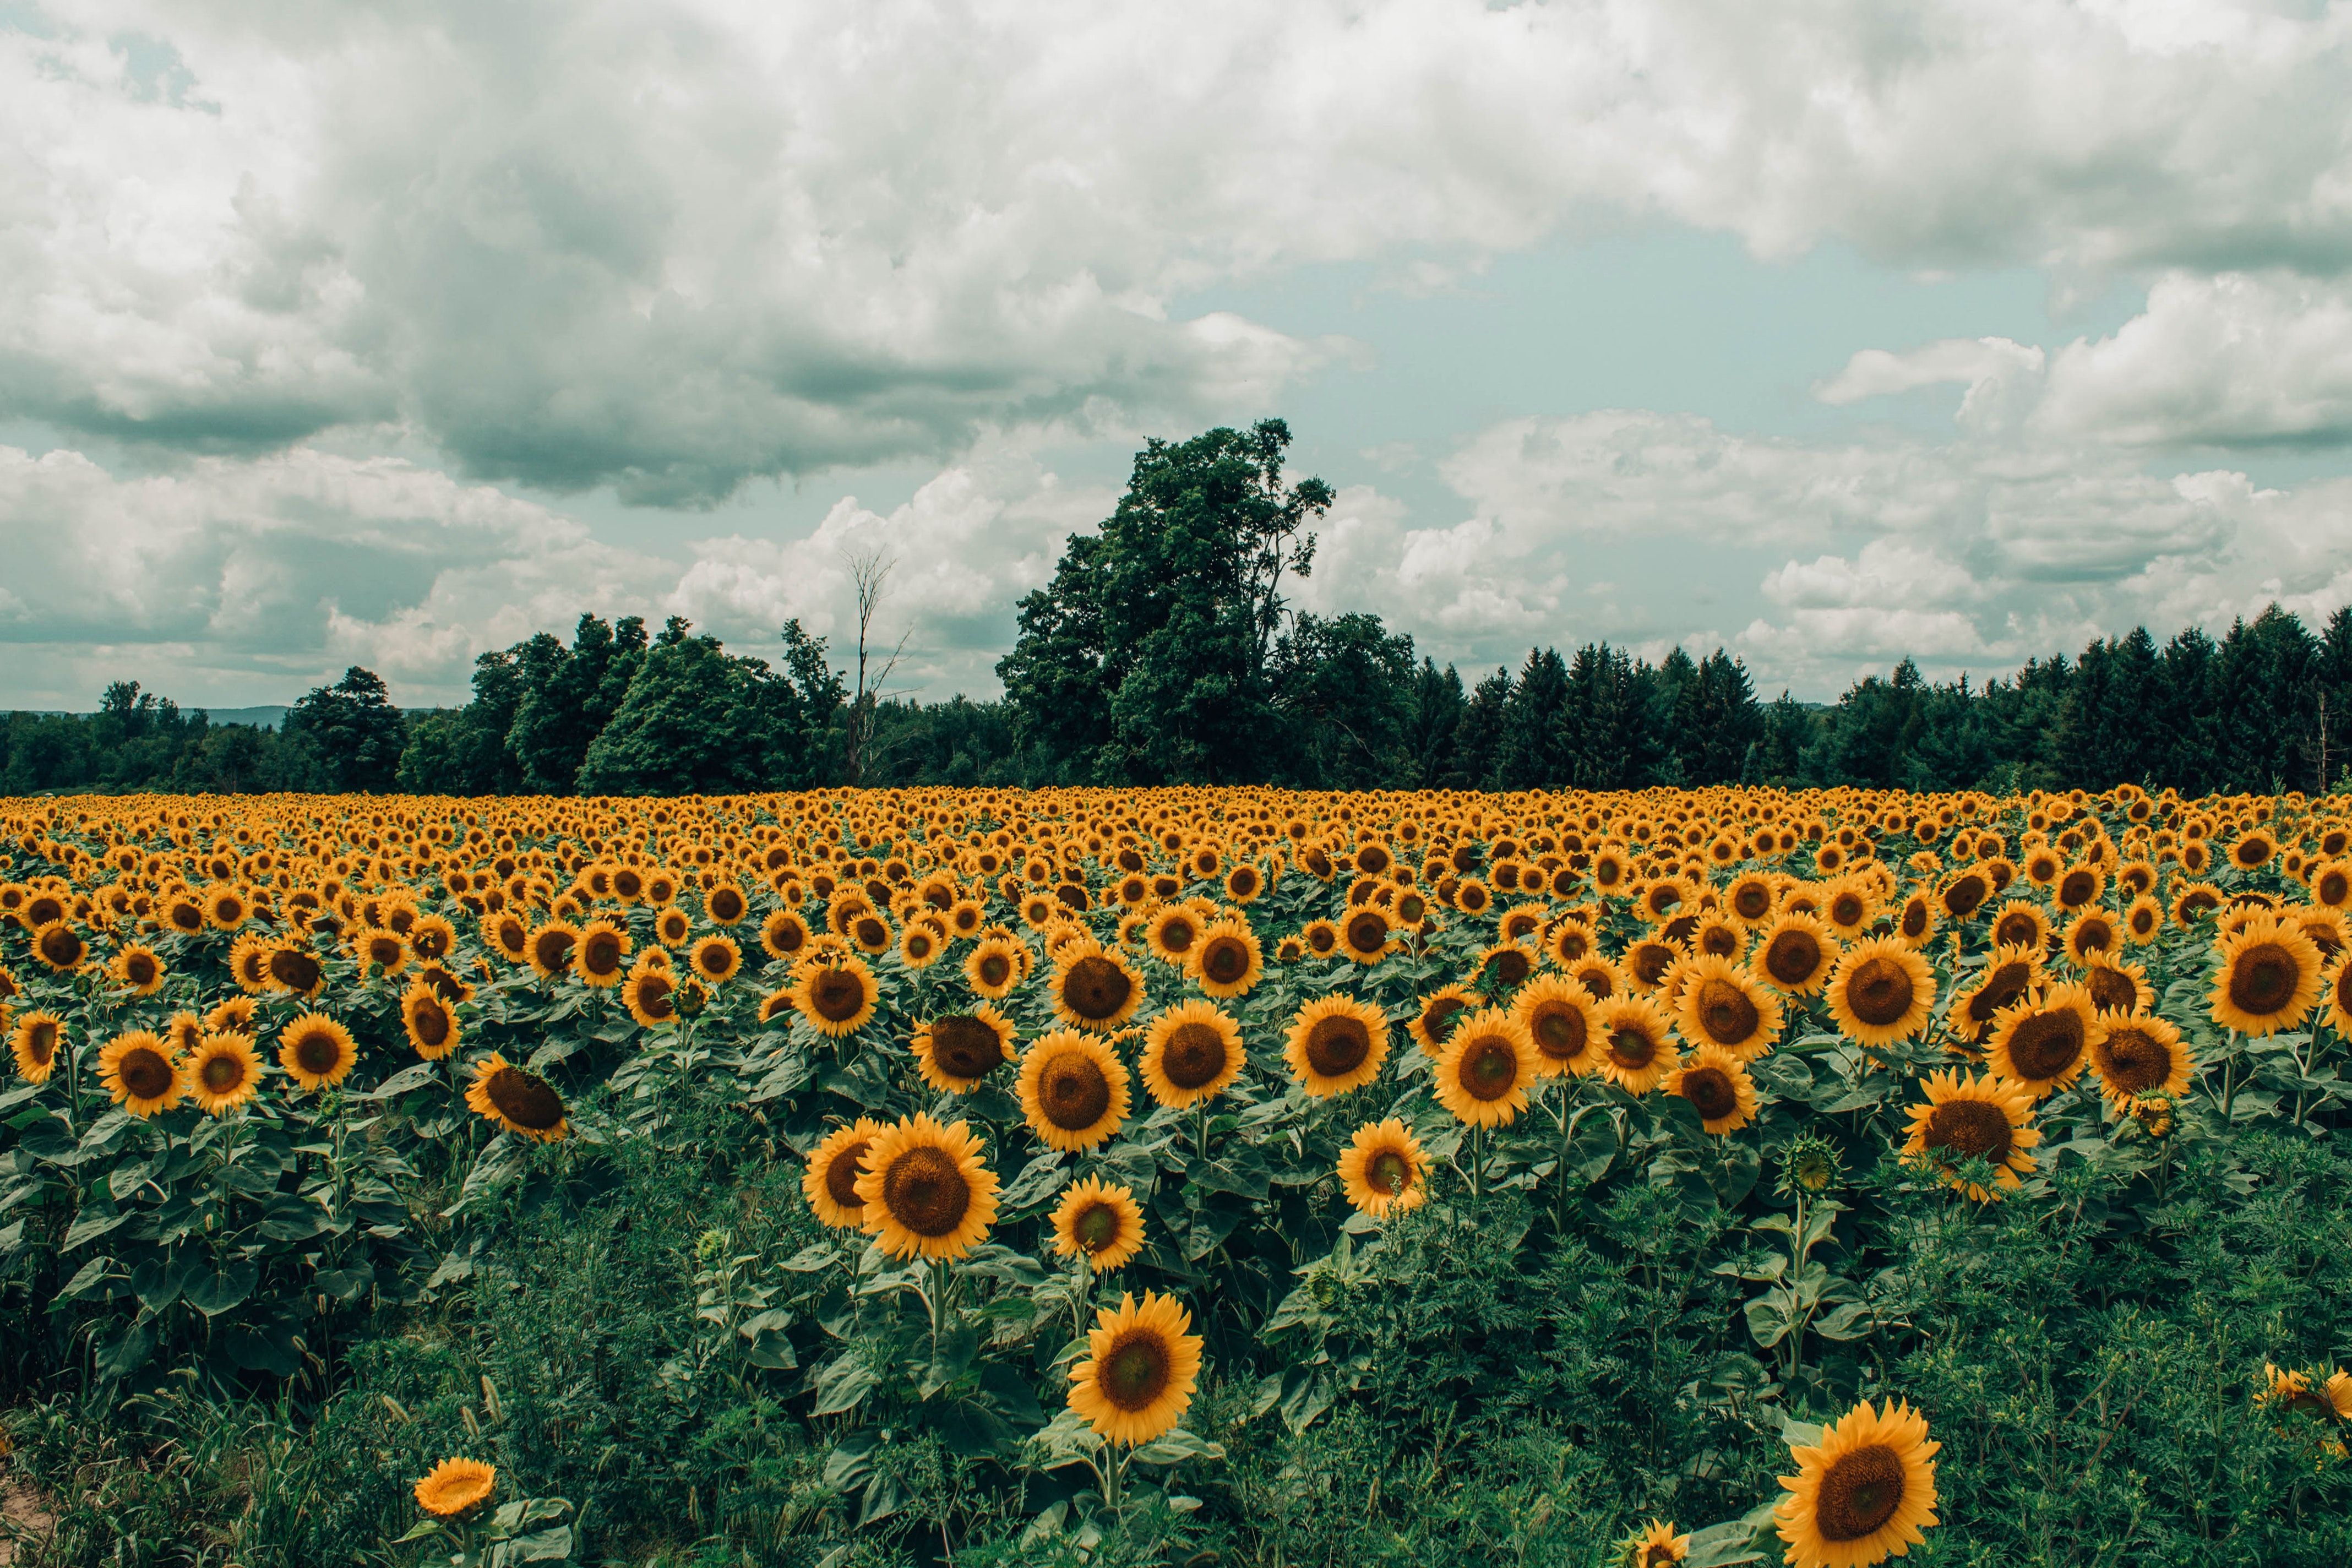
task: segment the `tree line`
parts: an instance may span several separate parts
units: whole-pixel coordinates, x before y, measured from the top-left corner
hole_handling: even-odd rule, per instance
[[[1743,784],[1996,790],[2173,784],[2187,793],[2352,787],[2342,731],[2352,702],[2352,609],[2339,609],[2316,634],[2275,605],[2218,638],[2192,626],[2160,646],[2144,627],[1985,681],[1928,682],[1911,660],[1856,682],[1831,707],[1759,699],[1741,661],[1719,648],[1699,658],[1675,647],[1655,664],[1604,642],[1531,649],[1521,665],[1465,679],[1369,614],[1294,613],[1283,586],[1313,572],[1315,522],[1333,500],[1321,479],[1284,483],[1287,426],[1273,420],[1145,447],[1117,510],[1096,534],[1071,535],[1051,581],[1019,603],[1016,644],[998,664],[1003,699],[924,703],[866,687],[863,634],[878,577],[862,573],[857,678],[836,668],[825,640],[787,622],[773,662],[728,649],[677,616],[650,635],[642,617],[582,616],[568,642],[549,632],[479,656],[463,707],[401,712],[373,673],[359,668],[302,697],[277,731],[218,724],[127,682],[109,687],[94,716],[10,714],[0,732],[0,793],[97,789],[632,795],[794,790],[831,784],[1274,784],[1304,788],[1604,789]]]

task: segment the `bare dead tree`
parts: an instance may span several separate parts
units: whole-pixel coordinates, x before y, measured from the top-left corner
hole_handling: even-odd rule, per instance
[[[886,659],[872,642],[875,624],[896,562],[877,550],[848,558],[856,599],[857,632],[856,689],[848,724],[846,765],[850,784],[861,785],[873,761],[873,739],[879,702],[912,629],[903,633]]]

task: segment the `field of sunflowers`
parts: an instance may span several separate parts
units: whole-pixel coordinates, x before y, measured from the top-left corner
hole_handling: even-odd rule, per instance
[[[2352,1560],[2352,1183],[2344,1041],[2352,1030],[2352,799],[2184,798],[2128,787],[2020,798],[1749,789],[1606,795],[910,790],[633,800],[130,796],[0,801],[0,1018],[14,1071],[0,1105],[0,1297],[17,1563],[2332,1563]]]

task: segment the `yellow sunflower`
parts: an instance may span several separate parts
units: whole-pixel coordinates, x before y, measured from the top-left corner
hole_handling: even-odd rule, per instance
[[[2028,1090],[1992,1075],[1968,1077],[1957,1068],[1927,1075],[1920,1083],[1928,1103],[1909,1107],[1910,1132],[1902,1152],[1907,1157],[1937,1162],[1942,1181],[1978,1202],[1988,1202],[2004,1189],[2014,1188],[2035,1169],[2035,1157],[2029,1152],[2042,1141],[2040,1132],[2027,1125],[2032,1102]],[[1995,1168],[1995,1188],[1990,1190],[1959,1176],[1955,1166],[1960,1162],[1981,1157]]]
[[[1621,1553],[1619,1560],[1626,1568],[1672,1568],[1687,1561],[1692,1539],[1689,1534],[1677,1534],[1673,1522],[1652,1520],[1644,1530],[1634,1532],[1620,1542]]]
[[[496,1468],[468,1458],[454,1457],[441,1459],[427,1475],[415,1483],[413,1492],[420,1508],[437,1518],[456,1518],[491,1498],[495,1488]]]
[[[630,1015],[641,1026],[651,1028],[676,1017],[675,979],[666,962],[655,962],[655,954],[664,952],[656,947],[640,954],[622,989],[622,999]]]
[[[1936,987],[1933,974],[1925,957],[1897,938],[1868,938],[1843,952],[1827,987],[1827,1008],[1843,1033],[1862,1045],[1882,1048],[1917,1034],[1932,1018]]]
[[[1060,1201],[1051,1217],[1056,1256],[1066,1258],[1085,1257],[1094,1270],[1106,1273],[1121,1268],[1139,1253],[1144,1244],[1143,1215],[1130,1189],[1090,1176],[1075,1184]]]
[[[1097,1325],[1088,1332],[1088,1357],[1072,1366],[1069,1405],[1082,1415],[1098,1436],[1113,1443],[1137,1445],[1150,1442],[1174,1427],[1189,1406],[1198,1379],[1203,1340],[1190,1333],[1189,1312],[1172,1297],[1148,1291],[1139,1306],[1131,1294],[1123,1297],[1118,1309],[1099,1308]]]
[[[2087,989],[2078,983],[2051,986],[2038,997],[2021,1001],[1997,1014],[1988,1059],[1994,1073],[2038,1100],[2072,1083],[2083,1069],[2104,1030]]]
[[[1054,1031],[1037,1039],[1024,1052],[1017,1089],[1029,1127],[1050,1147],[1065,1152],[1083,1152],[1109,1139],[1125,1121],[1130,1109],[1129,1071],[1106,1042],[1091,1036],[1067,1029]]]
[[[918,1028],[911,1044],[922,1077],[932,1088],[946,1092],[969,1092],[978,1088],[992,1071],[1012,1058],[1015,1030],[1011,1021],[991,1005],[982,1002],[969,1010],[939,1016]]]
[[[438,1061],[451,1054],[460,1043],[460,1027],[446,1002],[430,984],[421,979],[411,984],[401,999],[401,1016],[408,1041],[421,1058]]]
[[[1379,963],[1391,950],[1394,931],[1390,914],[1376,906],[1365,906],[1350,910],[1339,925],[1339,951],[1356,963],[1368,965]]]
[[[1789,1495],[1777,1505],[1773,1515],[1790,1568],[1865,1568],[1923,1542],[1925,1528],[1937,1524],[1935,1457],[1941,1446],[1928,1439],[1926,1418],[1900,1401],[1889,1405],[1883,1415],[1865,1400],[1824,1431],[1819,1446],[1792,1447],[1799,1474],[1780,1479]]]
[[[718,985],[732,978],[740,970],[742,959],[740,946],[729,936],[715,933],[699,938],[691,945],[688,960],[689,971],[707,984]]]
[[[10,1033],[9,1043],[19,1074],[32,1083],[47,1082],[55,1070],[56,1055],[64,1041],[64,1018],[46,1010],[35,1010],[19,1016]]]
[[[1475,1127],[1507,1125],[1528,1106],[1528,1089],[1538,1075],[1537,1051],[1524,1026],[1504,1008],[1482,1008],[1457,1022],[1437,1063],[1435,1093],[1440,1102],[1460,1121]]]
[[[1792,994],[1811,994],[1821,990],[1827,982],[1838,952],[1838,943],[1829,926],[1816,916],[1796,910],[1783,910],[1759,931],[1751,952],[1751,963],[1759,977],[1781,991]]]
[[[143,997],[152,995],[162,988],[166,973],[163,962],[153,951],[142,944],[131,943],[121,949],[108,965],[108,974],[134,995]]]
[[[1655,1002],[1646,997],[1622,997],[1600,1005],[1599,1070],[1626,1092],[1638,1096],[1652,1092],[1680,1065],[1680,1054],[1672,1038],[1668,1020]]]
[[[2210,1016],[2216,1024],[2260,1038],[2297,1026],[2321,998],[2322,959],[2317,944],[2303,931],[2262,915],[2217,944],[2219,960],[2210,994]]]
[[[1212,923],[1202,931],[1191,968],[1202,989],[1211,997],[1225,999],[1244,995],[1264,975],[1263,953],[1257,938],[1244,921],[1228,919]]]
[[[1597,1005],[1589,992],[1574,981],[1548,973],[1522,987],[1512,999],[1510,1011],[1527,1033],[1537,1052],[1537,1071],[1540,1076],[1588,1075],[1598,1070],[1598,1053],[1593,1047],[1598,1036]]]
[[[604,990],[621,984],[625,977],[627,959],[634,944],[630,934],[612,921],[598,919],[582,927],[572,967],[584,984]]]
[[[864,1208],[863,1226],[887,1255],[898,1258],[952,1259],[963,1256],[984,1238],[997,1214],[999,1181],[982,1158],[982,1142],[964,1121],[944,1125],[920,1112],[877,1133],[864,1155],[855,1190]]]
[[[2178,1027],[2160,1017],[2137,1012],[2126,1014],[2102,1013],[2102,1033],[2090,1050],[2090,1066],[2098,1075],[2103,1094],[2126,1114],[2145,1099],[2179,1100],[2188,1089],[2191,1062]]]
[[[1977,973],[1976,984],[1956,994],[1947,1016],[1947,1025],[1954,1035],[1969,1046],[1982,1046],[2000,1012],[2032,994],[2042,984],[2041,953],[2036,950],[1997,946]]]
[[[1390,1047],[1388,1022],[1379,1009],[1336,993],[1304,1005],[1294,1016],[1285,1045],[1285,1063],[1308,1095],[1319,1098],[1348,1092],[1373,1082],[1381,1072]]]
[[[1236,1080],[1246,1059],[1240,1026],[1211,1002],[1194,999],[1166,1009],[1149,1025],[1139,1066],[1147,1091],[1162,1106],[1180,1110],[1213,1098]]]
[[[559,1093],[543,1078],[507,1062],[499,1053],[494,1052],[473,1064],[473,1080],[466,1091],[467,1105],[478,1114],[513,1133],[537,1142],[555,1142],[570,1131],[566,1108]]]
[[[1700,1044],[1662,1082],[1664,1092],[1686,1099],[1697,1112],[1707,1133],[1728,1134],[1754,1121],[1759,1105],[1754,1083],[1741,1057],[1711,1044]]]
[[[862,959],[853,954],[837,954],[805,963],[799,972],[793,988],[793,1005],[817,1032],[831,1037],[845,1037],[856,1031],[873,1017],[879,994],[876,980]]]
[[[1426,1202],[1429,1160],[1418,1140],[1402,1120],[1393,1118],[1358,1128],[1348,1149],[1341,1152],[1337,1168],[1348,1202],[1359,1210],[1376,1218],[1418,1207]]]
[[[1486,1003],[1483,995],[1461,984],[1447,984],[1422,998],[1407,1028],[1423,1054],[1433,1059],[1441,1056],[1462,1018]]]
[[[1009,937],[994,937],[981,941],[965,958],[964,973],[973,991],[983,998],[999,1001],[1011,994],[1025,976],[1027,966],[1026,949]]]
[[[223,1115],[253,1099],[258,1091],[263,1068],[252,1038],[237,1032],[206,1034],[183,1068],[189,1097],[200,1110],[215,1116]]]
[[[314,1091],[341,1082],[351,1073],[357,1060],[356,1047],[350,1031],[342,1024],[319,1014],[306,1013],[286,1025],[279,1035],[278,1064],[307,1091]]]
[[[1145,999],[1142,981],[1123,954],[1085,936],[1066,943],[1055,956],[1048,988],[1055,1015],[1071,1027],[1107,1034],[1125,1026]]]
[[[556,979],[569,972],[580,933],[578,928],[564,920],[550,921],[531,931],[526,944],[528,960],[535,973],[544,979]]]
[[[1174,967],[1189,969],[1202,936],[1202,922],[1199,915],[1186,905],[1169,905],[1150,915],[1145,931],[1146,949],[1154,956]]]
[[[852,1124],[835,1129],[811,1152],[803,1177],[803,1190],[817,1219],[826,1226],[838,1229],[859,1229],[864,1224],[864,1202],[856,1189],[864,1158],[874,1139],[883,1131],[880,1124],[863,1115]]]
[[[1686,962],[1675,1019],[1685,1040],[1696,1045],[1712,1045],[1749,1062],[1771,1051],[1786,1022],[1781,998],[1758,981],[1750,969],[1717,955],[1706,954]]]
[[[146,1030],[126,1031],[101,1047],[99,1058],[100,1079],[115,1102],[134,1117],[150,1118],[173,1106],[184,1094],[186,1087],[184,1076],[172,1058],[169,1047],[159,1036]]]

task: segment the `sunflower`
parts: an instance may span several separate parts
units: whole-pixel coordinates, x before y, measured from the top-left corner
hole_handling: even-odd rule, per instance
[[[1652,1520],[1644,1530],[1630,1534],[1619,1542],[1619,1561],[1627,1568],[1674,1568],[1688,1559],[1692,1537],[1687,1534],[1676,1534],[1673,1522]]]
[[[205,1034],[183,1068],[188,1095],[200,1110],[217,1117],[250,1100],[257,1093],[263,1067],[251,1037],[239,1032]]]
[[[1246,1060],[1240,1026],[1211,1002],[1195,999],[1165,1010],[1149,1026],[1139,1066],[1147,1090],[1160,1105],[1181,1110],[1213,1098],[1236,1080]]]
[[[355,955],[364,973],[371,968],[388,979],[398,974],[408,965],[410,954],[406,942],[399,934],[389,930],[370,928],[354,933],[352,942]]]
[[[898,1258],[953,1259],[963,1256],[984,1238],[997,1213],[999,1182],[982,1158],[982,1143],[964,1121],[944,1125],[922,1112],[877,1132],[865,1154],[855,1187],[864,1210],[863,1226],[887,1256]]]
[[[803,1175],[803,1191],[819,1222],[835,1229],[859,1229],[864,1224],[864,1201],[857,1195],[856,1184],[866,1152],[882,1131],[881,1124],[861,1115],[854,1123],[834,1130],[812,1151]]]
[[[1222,1000],[1244,995],[1265,974],[1259,940],[1244,921],[1230,919],[1212,923],[1202,931],[1192,969],[1202,990],[1209,995]]]
[[[1591,1048],[1598,1033],[1596,1005],[1590,993],[1576,982],[1555,975],[1543,975],[1520,989],[1511,1000],[1511,1013],[1526,1031],[1537,1052],[1537,1071],[1540,1076],[1586,1075],[1598,1070],[1598,1054]]]
[[[415,1486],[414,1494],[420,1509],[439,1518],[454,1518],[488,1500],[495,1489],[496,1468],[467,1458],[453,1457],[442,1459]]]
[[[1923,891],[1915,891],[1906,898],[1894,919],[1895,935],[1905,943],[1915,948],[1921,947],[1933,936],[1937,921],[1938,911],[1937,904]]]
[[[1956,1068],[1927,1075],[1920,1082],[1929,1103],[1909,1108],[1911,1128],[1904,1156],[1938,1161],[1942,1181],[1978,1202],[1987,1202],[2001,1189],[2015,1188],[2035,1168],[2035,1158],[2028,1152],[2041,1142],[2041,1132],[2027,1126],[2033,1099],[2027,1089],[1993,1075],[1968,1077]],[[1995,1192],[1959,1178],[1955,1163],[1980,1157],[1995,1167]]]
[[[1788,994],[1812,994],[1826,984],[1839,948],[1829,926],[1816,916],[1786,909],[1759,933],[1750,961],[1759,977]]]
[[[1388,913],[1375,905],[1352,909],[1339,924],[1339,951],[1359,964],[1375,964],[1389,952],[1393,934],[1393,925]]]
[[[64,1039],[64,1020],[58,1014],[36,1009],[18,1017],[8,1039],[20,1075],[32,1083],[47,1082],[54,1071],[56,1055]]]
[[[811,934],[807,924],[795,910],[781,908],[772,911],[763,921],[760,930],[760,942],[762,948],[772,958],[787,962],[793,960],[808,943]]]
[[[1051,1217],[1056,1256],[1066,1258],[1085,1257],[1095,1272],[1108,1272],[1121,1268],[1139,1254],[1144,1243],[1143,1216],[1129,1188],[1090,1176],[1075,1184],[1059,1202]]]
[[[1189,967],[1202,934],[1202,921],[1192,910],[1183,905],[1166,905],[1150,917],[1145,936],[1146,949],[1158,959],[1178,968]]]
[[[1304,925],[1299,933],[1299,940],[1308,952],[1318,957],[1330,957],[1339,952],[1341,935],[1339,926],[1331,921],[1319,919]]]
[[[459,1045],[460,1028],[446,1001],[430,984],[421,980],[412,984],[401,999],[401,1015],[407,1039],[419,1057],[426,1060],[439,1060],[450,1055]]]
[[[1173,1297],[1148,1291],[1139,1306],[1131,1294],[1124,1296],[1118,1309],[1099,1308],[1097,1325],[1088,1332],[1088,1357],[1072,1366],[1069,1406],[1084,1417],[1097,1435],[1110,1442],[1134,1445],[1150,1442],[1173,1428],[1188,1407],[1198,1380],[1203,1340],[1189,1332],[1190,1315]]]
[[[528,960],[536,973],[546,979],[557,979],[569,971],[580,933],[578,928],[564,921],[555,919],[531,931],[527,942]]]
[[[1897,938],[1883,937],[1864,940],[1843,953],[1827,988],[1828,1011],[1843,1033],[1862,1045],[1882,1048],[1917,1034],[1932,1017],[1936,988],[1933,974],[1925,958]]]
[[[1285,1063],[1307,1094],[1320,1099],[1366,1086],[1378,1079],[1390,1047],[1388,1022],[1377,1008],[1336,993],[1304,1005],[1294,1016],[1285,1045]]]
[[[1696,1045],[1711,1045],[1728,1052],[1742,1062],[1754,1060],[1771,1051],[1784,1026],[1784,1008],[1780,998],[1757,981],[1752,970],[1708,953],[1691,961],[1683,973],[1681,994],[1675,1007],[1676,1021],[1685,1038]]]
[[[250,996],[237,996],[226,999],[206,1012],[203,1019],[204,1028],[212,1032],[252,1034],[256,1031],[254,1022],[258,1005]]]
[[[88,953],[88,944],[82,937],[62,920],[52,920],[32,931],[31,942],[34,954],[52,971],[61,973],[72,971],[82,963]]]
[[[1015,1030],[1011,1021],[991,1005],[982,1003],[967,1011],[939,1016],[918,1028],[911,1043],[921,1075],[931,1087],[941,1091],[962,1093],[976,1089],[992,1071],[1012,1058]]]
[[[2119,947],[2123,939],[2120,924],[2116,916],[2104,909],[2084,909],[2067,926],[2061,939],[2062,949],[2078,967],[2087,966]]]
[[[2102,1033],[2090,1050],[2090,1067],[2099,1074],[2102,1093],[2121,1110],[2129,1114],[2142,1099],[2177,1100],[2187,1091],[2191,1063],[2178,1027],[2162,1018],[2137,1012],[2123,1015],[2101,1014]]]
[[[2252,1037],[2263,1037],[2296,1026],[2320,998],[2322,959],[2317,944],[2300,930],[2263,915],[2218,943],[2219,959],[2210,996],[2210,1014],[2215,1023]]]
[[[1106,949],[1091,937],[1082,937],[1065,945],[1056,955],[1048,988],[1055,1014],[1072,1027],[1107,1034],[1126,1025],[1143,1003],[1144,989],[1141,978],[1116,949]]]
[[[153,951],[142,944],[131,943],[121,949],[108,965],[108,973],[121,985],[141,997],[152,995],[162,988],[166,973],[163,963]]]
[[[2049,918],[2038,904],[2021,900],[2012,900],[2004,905],[1995,917],[1990,934],[1994,944],[2025,948],[2038,952],[2047,950],[2052,927]]]
[[[740,970],[742,960],[740,947],[730,936],[716,933],[701,937],[691,945],[688,956],[688,969],[699,979],[709,985],[720,984],[730,979]]]
[[[535,1141],[554,1142],[569,1133],[566,1108],[560,1095],[543,1078],[507,1062],[499,1053],[494,1052],[473,1064],[473,1081],[465,1093],[467,1106],[509,1132]]]
[[[1646,997],[1623,997],[1601,1005],[1598,1070],[1628,1093],[1638,1096],[1649,1093],[1680,1065],[1680,1054],[1672,1038],[1666,1016],[1654,1001]]]
[[[1559,967],[1567,969],[1594,953],[1598,939],[1591,925],[1573,916],[1563,916],[1549,928],[1543,937],[1541,944],[1548,957]]]
[[[1029,1126],[1049,1147],[1066,1152],[1083,1152],[1109,1139],[1126,1119],[1130,1108],[1129,1070],[1107,1044],[1094,1037],[1067,1029],[1053,1031],[1034,1042],[1023,1055],[1017,1089]]]
[[[684,909],[668,904],[656,911],[654,923],[656,939],[667,946],[682,946],[692,934],[692,920]]]
[[[1969,1046],[1982,1046],[2000,1012],[2032,994],[2042,983],[2040,951],[1999,946],[1986,958],[1974,985],[1956,994],[1946,1019],[1953,1034]]]
[[[740,887],[730,880],[719,880],[708,889],[704,895],[704,913],[714,923],[730,926],[739,923],[749,913],[749,905]]]
[[[906,969],[918,971],[927,968],[940,959],[947,949],[948,940],[943,927],[933,917],[923,916],[909,920],[902,929],[898,942],[898,959]]]
[[[1448,984],[1421,999],[1408,1030],[1423,1053],[1433,1059],[1442,1055],[1461,1016],[1485,1004],[1485,996],[1460,984]]]
[[[1888,1405],[1883,1415],[1866,1400],[1825,1430],[1818,1446],[1791,1447],[1800,1472],[1779,1482],[1790,1494],[1777,1505],[1773,1514],[1790,1568],[1866,1568],[1924,1542],[1923,1529],[1937,1524],[1935,1457],[1941,1446],[1928,1439],[1926,1418],[1900,1401]]]
[[[1360,1127],[1339,1160],[1338,1172],[1348,1201],[1360,1211],[1377,1218],[1421,1206],[1427,1199],[1429,1160],[1418,1140],[1402,1119],[1392,1118]]]
[[[1528,1106],[1528,1086],[1538,1075],[1537,1051],[1524,1026],[1506,1010],[1487,1006],[1457,1022],[1437,1063],[1436,1097],[1458,1120],[1474,1127],[1507,1125]]]
[[[163,1033],[166,1047],[175,1062],[190,1056],[201,1043],[205,1029],[202,1018],[193,1011],[181,1011],[173,1015],[165,1026]]]
[[[498,914],[485,924],[484,932],[490,945],[509,962],[519,964],[528,962],[530,955],[530,928],[519,914],[509,911]]]
[[[149,1118],[170,1107],[181,1098],[186,1088],[184,1077],[172,1059],[168,1045],[156,1034],[143,1030],[125,1032],[104,1046],[99,1055],[100,1079],[115,1102],[135,1117]]]
[[[656,947],[640,955],[621,990],[622,1000],[633,1019],[644,1027],[651,1028],[676,1017],[675,980],[667,963],[650,962],[662,950]]]
[[[2076,982],[2049,987],[2038,996],[2020,1001],[1996,1015],[1987,1061],[1995,1074],[2038,1100],[2074,1082],[2105,1029],[2087,989]]]
[[[625,977],[626,960],[633,948],[633,938],[613,921],[599,919],[588,922],[581,930],[572,966],[583,984],[602,990],[620,985]]]
[[[829,1037],[844,1037],[855,1032],[873,1017],[879,994],[874,976],[860,957],[842,953],[803,965],[793,987],[793,1005],[814,1028]]]
[[[1563,967],[1567,977],[1579,984],[1598,1002],[1630,994],[1633,988],[1630,982],[1616,963],[1595,952]]]
[[[2100,1011],[2129,1015],[2154,1004],[2154,994],[2143,965],[2123,963],[2113,958],[2102,955],[2084,966],[2083,982],[2091,994],[2095,1007]]]
[[[965,958],[964,973],[974,993],[989,1000],[1002,1000],[1022,982],[1027,971],[1027,950],[1007,935],[982,940]]]
[[[1754,1083],[1741,1058],[1712,1044],[1701,1044],[1674,1070],[1665,1076],[1661,1086],[1665,1093],[1688,1100],[1700,1117],[1705,1130],[1711,1134],[1727,1134],[1753,1121],[1759,1104]]]
[[[351,1032],[337,1021],[315,1013],[307,1013],[288,1023],[280,1032],[279,1064],[306,1091],[314,1091],[341,1082],[355,1067],[357,1052]]]

